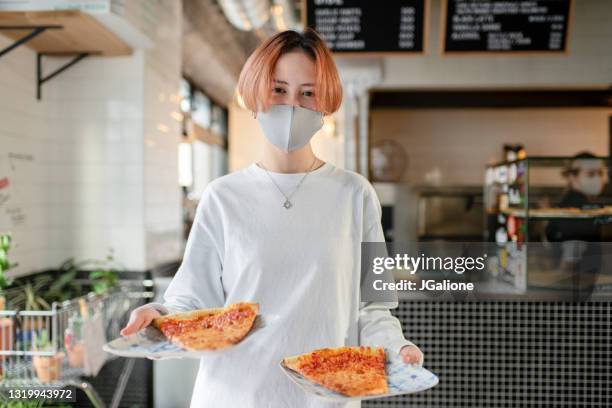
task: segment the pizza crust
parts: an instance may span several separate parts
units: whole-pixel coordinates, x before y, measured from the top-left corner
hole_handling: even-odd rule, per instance
[[[153,320],[153,325],[157,328],[173,343],[185,349],[192,351],[219,350],[237,344],[248,334],[252,327],[259,310],[259,305],[255,303],[241,302],[222,308],[203,309],[162,316]]]
[[[344,347],[319,349],[312,352],[293,357],[285,358],[283,362],[285,366],[299,373],[312,382],[344,395],[352,397],[377,395],[388,393],[388,389],[385,368],[385,350],[380,347],[362,347]]]

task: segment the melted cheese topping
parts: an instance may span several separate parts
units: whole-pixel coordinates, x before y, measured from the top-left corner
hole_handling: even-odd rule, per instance
[[[161,331],[169,338],[182,335],[200,329],[215,329],[223,331],[223,328],[230,326],[241,320],[252,317],[255,313],[250,307],[241,307],[240,308],[217,314],[213,314],[185,320],[169,319],[164,320],[160,325]]]
[[[385,362],[385,357],[384,352],[375,354],[367,353],[363,353],[366,348],[362,347],[358,349],[349,349],[340,353],[332,354],[315,351],[310,356],[311,358],[301,363],[300,368],[304,374],[309,375],[317,373],[326,373],[350,368],[358,373],[362,373],[366,370],[370,369],[381,370],[384,372]]]

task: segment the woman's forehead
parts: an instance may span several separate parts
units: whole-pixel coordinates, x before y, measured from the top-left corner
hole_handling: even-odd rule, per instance
[[[315,63],[301,51],[283,54],[276,63],[273,74],[273,80],[277,81],[281,81],[291,86],[295,85],[300,86],[307,84],[314,84],[315,74]]]

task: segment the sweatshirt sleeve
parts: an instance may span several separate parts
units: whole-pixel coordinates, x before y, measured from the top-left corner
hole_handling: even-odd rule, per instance
[[[177,272],[171,281],[163,296],[163,303],[150,303],[163,314],[180,312],[204,308],[222,307],[226,301],[221,279],[223,267],[222,262],[224,252],[223,235],[215,201],[214,186],[210,184],[205,190],[198,205],[191,230],[189,234],[182,262]]]
[[[360,344],[367,345],[375,345],[382,346],[398,354],[400,349],[407,345],[415,345],[404,337],[400,321],[390,313],[390,309],[395,309],[398,305],[398,301],[392,302],[360,302],[359,324],[360,336]],[[369,184],[364,201],[364,231],[362,239],[363,242],[385,242],[381,222],[381,215],[382,213],[380,203],[373,188]]]

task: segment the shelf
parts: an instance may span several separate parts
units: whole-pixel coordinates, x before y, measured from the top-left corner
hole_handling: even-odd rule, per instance
[[[53,29],[48,29],[28,41],[26,45],[41,54],[66,55],[74,55],[83,54],[107,56],[127,56],[132,54],[132,48],[120,38],[91,16],[76,10],[68,10],[66,11],[13,12],[0,12],[0,20],[1,34],[17,41],[38,27],[57,27]],[[5,27],[18,27],[22,29],[10,30]]]
[[[511,164],[518,164],[521,162],[526,162],[537,163],[537,165],[543,167],[548,166],[552,166],[554,167],[559,166],[559,163],[568,162],[574,160],[575,158],[568,156],[528,156],[522,159],[518,159],[511,161],[503,161],[492,163],[487,165],[486,168],[493,168],[510,165]],[[608,161],[612,160],[612,157],[608,156],[597,156],[592,159],[598,159]]]
[[[607,218],[612,217],[612,207],[601,208],[588,210],[580,210],[564,208],[548,209],[530,209],[527,217],[531,219],[590,219],[606,217]],[[526,217],[526,209],[511,209],[502,210],[501,213],[517,217],[524,218]]]

